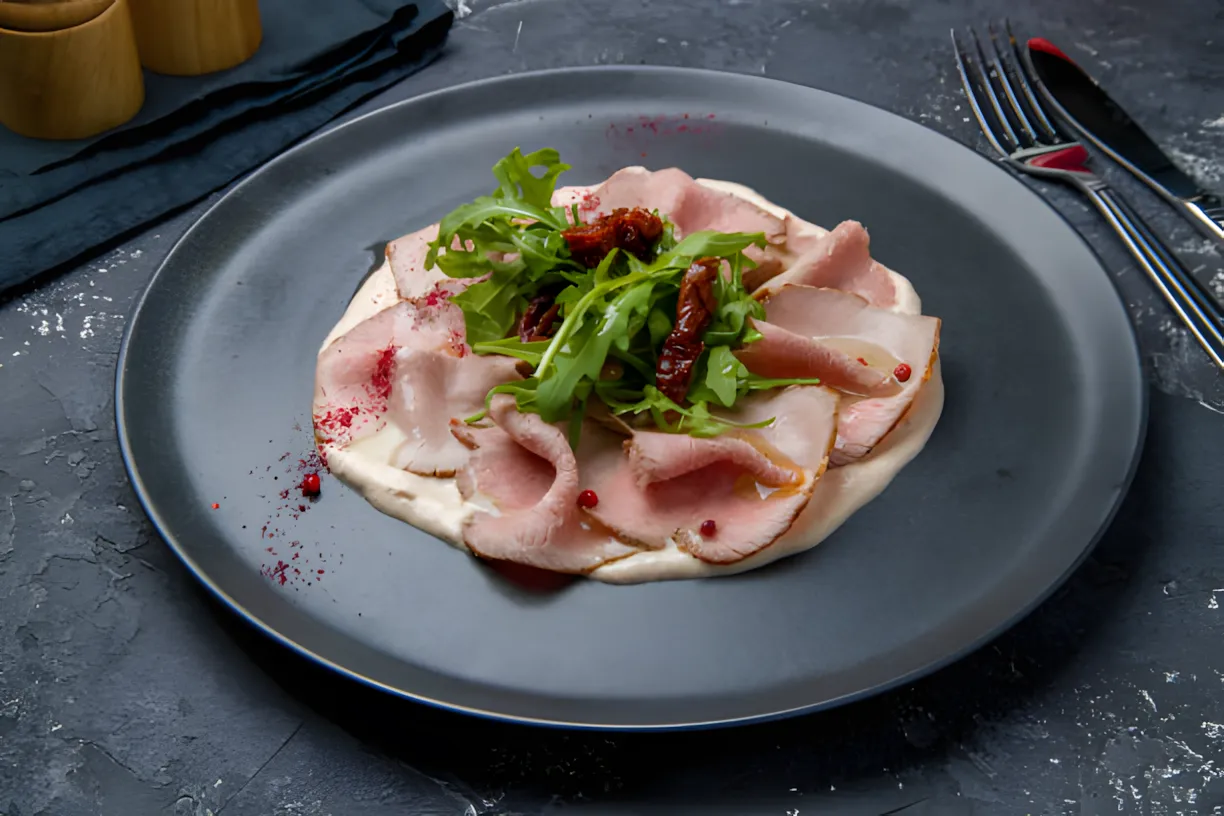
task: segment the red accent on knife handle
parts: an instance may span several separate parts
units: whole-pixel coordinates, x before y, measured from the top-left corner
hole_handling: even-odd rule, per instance
[[[1079,145],[1075,145],[1064,149],[1043,154],[1027,159],[1026,163],[1032,166],[1076,172],[1087,173],[1092,172],[1086,167],[1089,155],[1085,148]]]
[[[1027,44],[1029,49],[1043,52],[1073,63],[1073,61],[1065,53],[1052,43],[1044,38],[1036,37],[1029,39]]]

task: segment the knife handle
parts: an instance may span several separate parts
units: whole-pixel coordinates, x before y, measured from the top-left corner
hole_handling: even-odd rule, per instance
[[[1224,243],[1224,202],[1217,196],[1209,194],[1204,194],[1189,200],[1182,200],[1182,205],[1196,225],[1206,234]]]

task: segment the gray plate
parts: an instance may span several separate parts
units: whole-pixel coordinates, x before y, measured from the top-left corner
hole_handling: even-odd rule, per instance
[[[149,516],[189,569],[228,605],[279,641],[360,680],[418,700],[499,718],[585,727],[674,728],[777,717],[848,701],[929,672],[1002,632],[1053,590],[1083,558],[1108,522],[1130,480],[1145,424],[1145,393],[1135,340],[1123,306],[1091,250],[1043,200],[974,152],[907,120],[842,97],[761,78],[662,68],[597,69],[520,75],[434,93],[369,115],[304,144],[270,163],[227,195],[184,236],[153,280],[132,320],[119,364],[116,411],[128,471]],[[494,185],[488,168],[514,145],[557,147],[574,168],[566,183],[591,183],[626,165],[679,166],[694,175],[740,181],[818,224],[857,218],[871,229],[875,257],[911,277],[929,313],[943,317],[944,416],[926,449],[883,494],[816,550],[739,577],[623,587],[580,581],[550,592],[532,591],[371,507],[329,476],[319,501],[298,510],[296,462],[311,450],[310,410],[315,352],[386,241],[424,225]]]

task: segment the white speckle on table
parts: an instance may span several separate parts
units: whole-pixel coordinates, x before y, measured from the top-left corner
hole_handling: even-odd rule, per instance
[[[1208,283],[1209,288],[1214,296],[1224,302],[1224,269],[1213,276]]]
[[[1199,182],[1209,184],[1216,184],[1224,180],[1224,163],[1219,158],[1199,156],[1175,147],[1170,147],[1169,151],[1176,160],[1178,164]]]
[[[1224,592],[1224,588],[1220,588],[1211,590],[1207,606],[1208,609],[1219,609],[1219,604],[1216,594]],[[1220,677],[1224,682],[1224,674]]]
[[[1222,114],[1215,119],[1210,119],[1202,121],[1202,127],[1206,129],[1224,129],[1224,114]]]
[[[1164,672],[1166,683],[1177,683],[1180,675],[1179,671],[1173,671],[1169,672]]]
[[[1140,688],[1139,694],[1150,706],[1153,712],[1158,711],[1156,704],[1150,693],[1146,690]]]

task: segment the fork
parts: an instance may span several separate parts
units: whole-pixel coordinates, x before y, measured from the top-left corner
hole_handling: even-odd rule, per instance
[[[1082,192],[1104,217],[1170,307],[1217,366],[1224,370],[1224,311],[1137,214],[1105,181],[1088,167],[1089,154],[1081,143],[1044,110],[1025,72],[1026,66],[1009,22],[1004,22],[1006,44],[1001,47],[994,25],[988,25],[989,56],[974,28],[967,29],[973,53],[965,53],[953,29],[952,40],[960,76],[971,109],[988,141],[1006,166],[1025,174],[1064,182]]]

